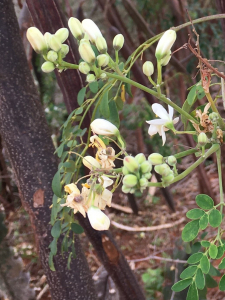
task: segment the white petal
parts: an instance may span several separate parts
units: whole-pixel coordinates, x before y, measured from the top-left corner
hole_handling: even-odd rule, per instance
[[[105,189],[102,194],[102,198],[106,203],[108,206],[111,206],[112,194],[112,192],[106,189]]]
[[[151,125],[149,128],[148,133],[150,136],[151,136],[157,133],[158,131],[158,126]]]
[[[155,114],[162,119],[167,119],[167,120],[169,119],[169,115],[166,110],[163,106],[157,103],[155,103],[152,105],[152,109]]]
[[[164,130],[162,126],[161,133],[163,144],[162,143],[163,147],[166,141],[166,135]]]
[[[174,124],[178,123],[179,119],[179,117],[177,117],[173,120],[173,124]]]
[[[93,206],[91,206],[88,210],[87,214],[91,225],[95,230],[108,230],[108,229],[110,225],[110,221],[108,217],[98,208]]]
[[[164,125],[167,121],[168,123],[168,119],[153,119],[155,120],[146,121],[148,124],[153,125]]]
[[[102,182],[101,179],[102,178],[104,182],[103,183],[103,187],[105,188],[113,184],[113,180],[109,178],[106,176],[100,176],[102,177],[97,180],[101,183]]]
[[[168,106],[169,112],[169,116],[172,121],[174,110],[174,108],[169,105]]]

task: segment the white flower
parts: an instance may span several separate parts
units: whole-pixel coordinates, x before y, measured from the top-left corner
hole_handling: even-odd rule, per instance
[[[156,48],[156,50],[155,55],[157,59],[161,59],[165,57],[171,49],[176,39],[176,32],[173,30],[168,30],[164,32],[164,33],[160,39]]]
[[[119,131],[117,127],[110,122],[104,119],[96,119],[91,123],[90,127],[91,126],[92,131],[96,134],[104,135],[109,136],[114,135],[118,135]]]
[[[156,119],[148,121],[146,121],[149,125],[150,123],[150,127],[148,131],[149,135],[151,136],[157,133],[159,133],[160,136],[162,136],[163,145],[165,144],[166,138],[165,131],[166,131],[170,130],[165,126],[176,124],[179,120],[179,117],[178,117],[173,120],[173,115],[174,109],[170,106],[168,104],[169,114],[162,105],[158,104],[153,104],[152,107],[153,112],[161,119]]]
[[[94,41],[98,38],[96,37],[102,36],[102,34],[97,25],[90,19],[85,19],[82,21],[82,25],[84,30],[88,35],[91,42],[96,42]]]
[[[91,226],[96,230],[100,230],[98,231],[104,230],[108,230],[108,229],[110,225],[110,221],[108,217],[98,208],[94,206],[92,206],[88,209],[87,213]]]

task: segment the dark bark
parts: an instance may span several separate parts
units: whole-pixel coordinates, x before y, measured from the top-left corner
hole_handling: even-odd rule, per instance
[[[0,55],[1,59],[0,80],[0,129],[4,143],[6,149],[17,179],[18,186],[23,204],[30,216],[35,233],[41,261],[50,287],[52,298],[54,300],[96,299],[95,293],[87,263],[78,238],[75,243],[76,248],[77,258],[72,261],[71,270],[67,270],[67,257],[63,256],[59,253],[55,258],[55,272],[50,271],[48,264],[49,245],[52,239],[51,235],[50,216],[50,206],[52,202],[52,196],[51,181],[57,169],[57,163],[56,159],[53,155],[54,149],[51,140],[49,131],[37,92],[35,87],[28,67],[12,2],[8,0],[2,0],[0,3],[0,30],[1,42]]]
[[[97,253],[105,268],[116,284],[120,292],[122,299],[127,300],[145,299],[142,291],[137,282],[135,277],[122,253],[118,247],[109,231],[101,232],[96,231],[91,227],[87,218],[83,218],[82,214],[77,214],[76,216]],[[61,27],[67,27],[67,23],[60,9],[57,1],[50,0],[46,1],[40,0],[26,0],[27,4],[34,22],[35,26],[39,28],[43,33],[47,31],[53,33]],[[77,71],[69,70],[68,71],[57,74],[57,79],[62,90],[67,108],[69,112],[76,107],[76,101],[74,101],[76,94],[83,85],[80,78],[76,75]],[[73,63],[77,63],[79,56],[77,53],[77,46],[75,45],[74,38],[70,35],[68,44],[70,47],[70,56],[66,57],[66,61]],[[87,118],[87,123],[83,126],[88,127],[90,123],[90,119]]]

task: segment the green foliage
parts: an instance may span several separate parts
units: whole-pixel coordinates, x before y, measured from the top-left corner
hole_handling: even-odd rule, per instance
[[[162,275],[163,273],[161,268],[153,269],[148,268],[146,272],[142,275],[142,279],[144,283],[145,287],[146,295],[147,293],[147,298],[148,300],[152,300],[155,299],[154,295],[156,291],[162,291],[162,287],[164,279]]]

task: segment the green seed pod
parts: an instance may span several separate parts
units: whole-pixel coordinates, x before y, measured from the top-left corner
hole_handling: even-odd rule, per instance
[[[152,62],[150,61],[146,61],[143,65],[142,69],[144,74],[148,77],[150,77],[154,72],[154,66]]]
[[[66,28],[60,28],[60,29],[56,31],[55,36],[57,36],[61,42],[62,43],[64,43],[68,37],[69,35],[69,30]]]
[[[207,135],[203,132],[201,132],[198,136],[198,142],[200,146],[205,146],[208,142],[208,140]]]
[[[176,157],[171,155],[171,157],[170,155],[167,159],[167,163],[171,166],[175,166],[177,164],[177,160]]]
[[[41,68],[43,72],[48,73],[52,72],[55,68],[55,65],[51,62],[46,62],[42,64]]]
[[[152,164],[148,161],[143,162],[140,166],[140,169],[142,173],[142,174],[151,172],[152,168]]]
[[[50,50],[47,55],[47,59],[51,62],[55,62],[58,58],[58,55],[55,51],[51,50]]]
[[[135,158],[135,160],[139,163],[137,164],[142,164],[145,160],[146,162],[146,158],[144,154],[142,153],[140,153],[136,155]]]
[[[109,57],[105,54],[101,54],[97,56],[97,60],[99,68],[100,67],[104,67],[108,65],[109,61]]]
[[[165,164],[157,165],[156,165],[154,169],[156,170],[154,171],[164,177],[165,176],[167,176],[169,174],[171,170],[169,166],[168,165],[164,163]]]
[[[94,74],[88,74],[86,78],[86,81],[89,83],[96,81],[96,78]]]
[[[153,154],[149,155],[148,160],[152,165],[158,165],[163,163],[164,161],[164,159],[162,155],[158,153],[151,153]]]
[[[82,73],[87,75],[90,71],[90,69],[89,65],[85,62],[81,62],[79,65],[79,71]]]
[[[62,44],[60,40],[57,36],[53,35],[52,35],[49,42],[50,48],[56,52],[60,51],[62,47]]]
[[[113,48],[117,51],[118,51],[123,47],[124,43],[124,36],[122,34],[118,34],[114,37],[113,42]]]
[[[102,36],[98,36],[95,41],[96,46],[98,50],[101,54],[105,54],[107,51],[107,44],[105,38]]]
[[[138,171],[139,165],[135,159],[134,157],[130,156],[126,156],[123,161],[124,165],[129,171],[129,172],[134,173]]]
[[[129,175],[125,175],[125,177],[123,179],[123,184],[126,185],[126,186],[131,188],[135,186],[135,184],[136,186],[138,181],[136,176],[132,174],[127,174]]]

